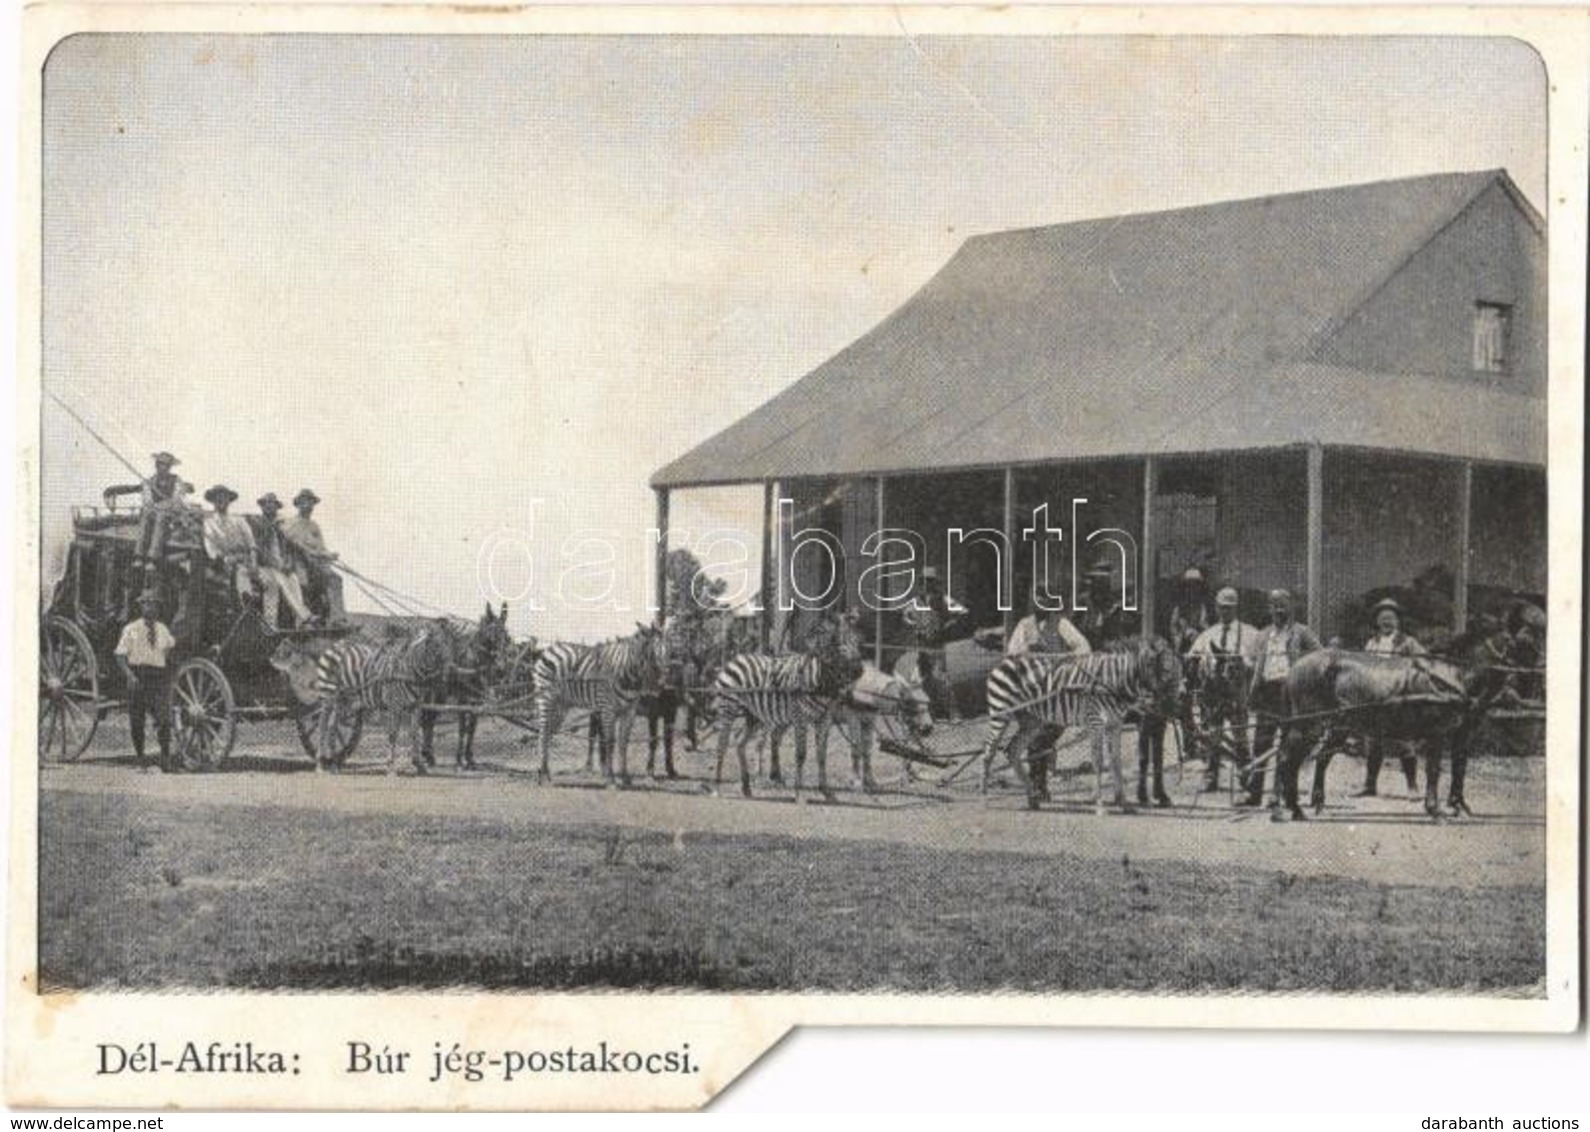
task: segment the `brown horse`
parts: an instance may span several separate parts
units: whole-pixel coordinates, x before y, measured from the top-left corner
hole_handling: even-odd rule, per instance
[[[1521,650],[1504,624],[1494,624],[1456,638],[1445,647],[1441,656],[1389,656],[1332,648],[1309,654],[1295,663],[1287,677],[1288,714],[1291,721],[1280,744],[1275,789],[1275,813],[1278,820],[1305,818],[1298,802],[1298,771],[1310,751],[1318,747],[1311,801],[1316,813],[1323,809],[1326,773],[1330,759],[1350,731],[1393,740],[1426,740],[1426,812],[1441,819],[1438,790],[1443,745],[1451,750],[1451,781],[1447,804],[1453,814],[1470,814],[1464,795],[1468,750],[1474,729],[1512,680],[1508,670],[1519,662]]]

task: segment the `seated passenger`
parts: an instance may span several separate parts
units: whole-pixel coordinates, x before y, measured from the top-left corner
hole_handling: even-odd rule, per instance
[[[299,627],[310,625],[315,621],[305,600],[300,580],[292,570],[286,538],[282,531],[279,516],[282,505],[275,493],[269,492],[257,500],[261,512],[254,522],[259,574],[263,586],[264,620],[272,628],[279,627],[280,602],[284,596]]]
[[[215,485],[204,493],[204,499],[216,509],[205,518],[203,534],[206,552],[210,558],[223,564],[241,602],[247,605],[253,597],[255,585],[259,582],[257,548],[250,528],[245,518],[229,514],[229,505],[238,498],[237,493],[225,485]]]
[[[153,572],[156,563],[164,556],[166,538],[175,516],[180,515],[186,505],[186,495],[194,490],[193,485],[184,481],[170,470],[181,461],[169,452],[162,451],[154,454],[155,472],[150,478],[139,483],[107,487],[101,496],[108,507],[120,496],[136,493],[142,497],[139,538],[136,550],[136,561],[147,572]]]

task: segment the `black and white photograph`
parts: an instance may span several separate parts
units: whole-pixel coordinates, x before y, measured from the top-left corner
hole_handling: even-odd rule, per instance
[[[976,34],[874,12],[878,34],[611,34],[84,30],[52,44],[39,80],[36,408],[20,649],[37,676],[36,759],[21,760],[36,833],[30,995],[379,1001],[385,995],[745,996],[1028,1002],[1165,998],[1181,1024],[1215,1024],[1222,1003],[1380,1003],[1387,1021],[1428,1001],[1496,1009],[1499,1029],[1572,1026],[1578,990],[1550,927],[1574,922],[1580,562],[1575,428],[1556,391],[1584,359],[1557,319],[1550,74],[1539,50],[1514,35]],[[631,1051],[646,1073],[690,1075],[706,1048],[694,1041]],[[379,1059],[397,1034],[339,1054],[341,1073],[408,1073]],[[414,1076],[444,1075],[417,1036]],[[108,1057],[130,1073],[141,1051],[120,1039]]]

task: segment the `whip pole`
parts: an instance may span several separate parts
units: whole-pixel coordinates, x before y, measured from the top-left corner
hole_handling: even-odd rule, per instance
[[[113,456],[125,467],[142,482],[147,482],[148,477],[124,456],[91,425],[66,402],[52,391],[45,389],[44,393],[80,425]]]

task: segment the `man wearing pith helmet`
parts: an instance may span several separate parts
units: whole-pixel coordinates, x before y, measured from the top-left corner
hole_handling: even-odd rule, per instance
[[[1250,688],[1249,703],[1256,716],[1254,754],[1261,757],[1280,742],[1283,722],[1287,714],[1286,681],[1292,666],[1301,657],[1322,647],[1320,640],[1309,627],[1294,620],[1292,614],[1292,596],[1286,589],[1274,589],[1269,594],[1271,624],[1259,633],[1254,652],[1254,673]],[[1238,805],[1257,806],[1262,805],[1265,774],[1263,768],[1252,768],[1245,776],[1246,796]]]
[[[1364,645],[1366,653],[1382,656],[1419,656],[1427,654],[1425,648],[1414,638],[1403,631],[1401,626],[1402,606],[1392,598],[1386,597],[1377,602],[1372,610],[1376,633]],[[1363,797],[1377,796],[1379,775],[1388,745],[1396,748],[1409,793],[1417,791],[1417,744],[1412,741],[1386,740],[1372,734],[1363,737],[1367,759],[1365,784],[1358,796]]]
[[[1202,731],[1223,739],[1236,756],[1239,768],[1249,760],[1248,706],[1250,674],[1261,632],[1238,618],[1239,591],[1227,585],[1215,597],[1216,622],[1197,636],[1188,650],[1190,675],[1198,683]],[[1218,789],[1221,748],[1217,743],[1209,749],[1203,787],[1206,792]]]

